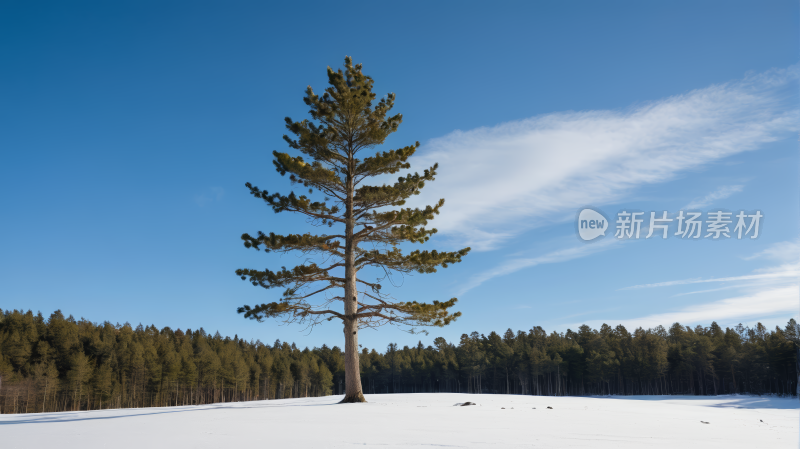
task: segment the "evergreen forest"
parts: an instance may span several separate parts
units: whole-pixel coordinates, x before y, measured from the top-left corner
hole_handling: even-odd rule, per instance
[[[391,344],[381,352],[363,348],[359,357],[363,393],[463,392],[468,393],[542,395],[717,395],[722,394],[797,395],[797,323],[791,319],[785,328],[768,329],[764,326],[723,328],[714,323],[693,328],[676,324],[649,329],[602,326],[597,330],[584,325],[573,331],[549,333],[537,325],[529,330],[463,334],[457,342],[435,337],[432,346],[399,346]],[[280,340],[271,344],[208,333],[203,329],[191,330],[124,325],[77,320],[58,311],[48,316],[15,310],[0,310],[0,413],[27,413],[137,407],[158,407],[343,394],[344,354],[338,346],[302,349]]]

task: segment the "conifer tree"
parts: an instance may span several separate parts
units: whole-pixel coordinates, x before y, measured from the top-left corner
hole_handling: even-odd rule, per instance
[[[247,182],[251,194],[267,203],[276,212],[294,212],[306,217],[316,224],[339,228],[335,234],[243,234],[244,247],[280,253],[295,251],[315,256],[320,263],[309,262],[290,269],[270,270],[239,269],[235,272],[243,279],[263,288],[286,288],[278,301],[239,308],[238,312],[251,319],[280,318],[287,322],[301,322],[312,326],[325,320],[338,319],[343,322],[345,337],[345,396],[342,402],[364,402],[360,381],[358,329],[389,324],[416,326],[445,326],[458,317],[461,312],[450,312],[457,298],[429,303],[396,300],[381,292],[380,280],[371,283],[358,275],[361,270],[374,267],[385,273],[434,273],[437,268],[460,262],[470,248],[453,252],[423,251],[417,250],[404,254],[399,245],[405,242],[424,243],[437,230],[424,227],[440,212],[444,199],[423,209],[402,207],[411,195],[418,195],[426,182],[434,180],[438,166],[398,178],[394,184],[366,185],[366,181],[373,177],[396,173],[410,168],[408,161],[420,143],[360,158],[361,154],[381,144],[402,123],[402,114],[388,115],[396,100],[393,92],[376,102],[372,78],[363,74],[361,64],[353,65],[351,58],[345,57],[345,71],[327,69],[329,86],[321,97],[308,86],[304,99],[312,119],[296,122],[287,116],[286,127],[294,137],[283,136],[289,147],[303,154],[294,156],[274,150],[274,166],[281,175],[289,174],[290,181],[325,197],[321,202],[305,195],[270,193]],[[334,311],[331,305],[339,302],[344,304]]]

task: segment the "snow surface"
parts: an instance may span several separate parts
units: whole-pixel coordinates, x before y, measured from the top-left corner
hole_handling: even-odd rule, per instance
[[[171,448],[241,448],[262,447],[277,448],[376,447],[387,448],[435,446],[439,447],[552,448],[580,447],[603,448],[797,448],[800,435],[800,402],[790,399],[743,396],[692,397],[682,396],[560,397],[460,394],[366,394],[367,404],[336,404],[340,396],[217,404],[194,406],[33,414],[0,415],[0,447],[5,448]],[[474,401],[476,406],[457,407],[453,404]]]

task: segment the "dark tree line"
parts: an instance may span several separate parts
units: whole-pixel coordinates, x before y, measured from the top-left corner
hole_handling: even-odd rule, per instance
[[[549,333],[537,326],[528,331],[462,335],[458,343],[436,338],[433,346],[400,347],[391,343],[384,353],[362,348],[360,359],[362,389],[366,393],[458,392],[541,395],[754,394],[796,395],[798,326],[792,319],[784,329],[769,330],[759,323],[753,328],[739,326],[723,329],[714,322],[708,327],[687,328],[677,323],[668,328],[626,330],[623,326],[602,326],[598,331],[582,325],[577,332]],[[272,345],[209,334],[201,328],[197,331],[91,322],[65,317],[59,310],[46,319],[39,313],[0,310],[0,413],[13,413],[200,404],[235,401],[320,396],[344,393],[344,354],[337,346],[305,349],[277,341]]]
[[[361,371],[367,393],[396,392],[455,392],[548,395],[675,395],[762,394],[795,395],[797,390],[796,346],[792,341],[797,340],[798,328],[793,319],[785,328],[770,331],[759,323],[753,329],[740,325],[724,329],[713,322],[710,327],[684,327],[677,323],[666,329],[662,326],[646,330],[640,328],[630,332],[621,325],[614,328],[604,324],[599,331],[584,325],[577,332],[549,333],[537,325],[528,332],[507,330],[502,336],[494,332],[486,336],[476,333],[462,335],[458,344],[449,343],[440,337],[434,340],[434,347],[397,348],[390,344],[385,354],[362,351]]]

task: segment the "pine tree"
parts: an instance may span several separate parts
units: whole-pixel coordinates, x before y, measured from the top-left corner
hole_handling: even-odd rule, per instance
[[[388,115],[396,100],[393,92],[374,104],[373,79],[363,74],[361,64],[353,65],[351,58],[345,57],[345,71],[327,69],[329,86],[321,98],[308,86],[304,100],[314,121],[296,121],[286,117],[286,127],[296,138],[284,137],[289,147],[303,154],[298,156],[274,151],[274,165],[281,175],[289,174],[291,182],[324,196],[324,201],[314,201],[305,195],[269,193],[247,183],[252,195],[266,202],[276,212],[296,212],[320,225],[337,226],[342,232],[331,235],[257,233],[255,237],[245,233],[242,238],[246,247],[281,253],[297,251],[318,256],[324,266],[311,262],[290,269],[268,270],[239,269],[235,272],[243,279],[263,288],[286,288],[279,301],[239,308],[246,318],[259,320],[277,317],[289,322],[304,322],[312,326],[324,320],[339,319],[344,323],[346,388],[344,402],[364,402],[361,387],[358,354],[358,329],[386,324],[445,326],[461,314],[449,312],[457,298],[429,303],[397,301],[382,293],[380,281],[370,282],[358,277],[359,271],[368,268],[382,269],[385,273],[402,272],[434,273],[436,268],[459,262],[470,248],[452,252],[424,251],[416,250],[404,255],[399,245],[404,242],[423,243],[437,230],[424,228],[439,212],[445,200],[423,208],[402,208],[408,198],[419,193],[426,183],[434,180],[438,166],[400,178],[392,185],[365,185],[366,179],[410,169],[409,159],[415,152],[420,143],[358,159],[357,154],[382,144],[402,123],[402,115]],[[335,301],[343,302],[343,311],[327,308]],[[323,298],[312,304],[311,297]]]
[[[70,369],[67,374],[67,377],[70,389],[71,389],[75,399],[74,405],[78,411],[80,408],[80,402],[85,391],[86,384],[92,374],[92,366],[87,356],[82,352],[76,352],[70,359]]]
[[[107,361],[102,363],[95,372],[92,380],[93,388],[99,395],[100,403],[98,408],[102,408],[102,401],[110,399],[113,386],[113,371],[110,363]]]

